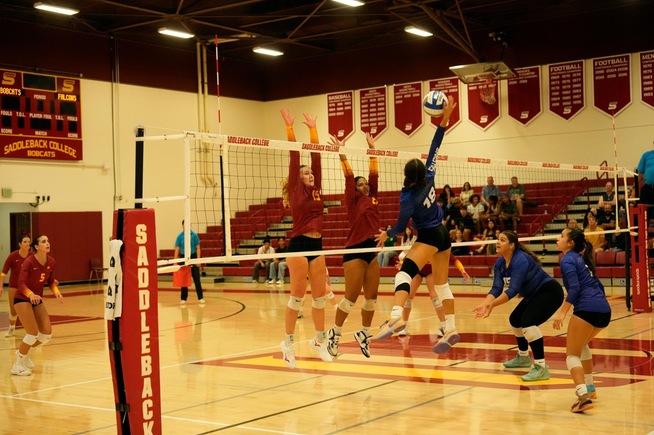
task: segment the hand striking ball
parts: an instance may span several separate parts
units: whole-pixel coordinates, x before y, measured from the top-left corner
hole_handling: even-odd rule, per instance
[[[427,93],[423,99],[423,109],[429,116],[433,117],[437,117],[443,115],[443,110],[446,106],[448,102],[446,94],[440,91],[433,90]]]

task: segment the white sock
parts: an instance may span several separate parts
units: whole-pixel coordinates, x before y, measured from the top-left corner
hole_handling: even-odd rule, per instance
[[[315,334],[316,340],[317,342],[322,343],[325,341],[326,337],[326,331],[322,330],[324,331],[316,331],[316,336]]]
[[[286,334],[285,341],[286,345],[289,346],[293,346],[294,344],[294,334]]]
[[[593,376],[592,372],[591,374],[585,374],[584,377],[586,386],[587,385],[593,385],[594,383]]]
[[[584,395],[588,394],[587,388],[586,384],[580,384],[575,387],[575,390],[578,397],[582,397]]]
[[[363,326],[362,324],[362,333],[363,331],[366,336],[371,336],[370,329],[370,327],[368,326]]]
[[[518,350],[518,353],[519,355],[524,357],[524,356],[528,357],[529,356],[529,352],[527,349],[526,351]]]
[[[445,317],[445,332],[448,332],[456,329],[455,324],[455,315],[453,314],[446,314]]]
[[[342,331],[342,326],[333,325],[335,326],[333,328],[336,335],[341,335]]]
[[[403,311],[403,307],[399,306],[393,306],[392,310],[390,315],[391,319],[400,319],[402,316]]]
[[[545,360],[544,358],[542,359],[535,360],[535,363],[545,368],[546,367]]]

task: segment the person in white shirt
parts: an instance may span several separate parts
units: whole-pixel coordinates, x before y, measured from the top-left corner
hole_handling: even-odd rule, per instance
[[[265,271],[265,277],[270,277],[270,269],[273,263],[273,259],[258,259],[254,264],[252,279],[253,283],[259,283],[259,273],[261,268],[263,267]],[[274,248],[271,246],[271,242],[269,237],[265,237],[262,246],[258,250],[257,255],[261,256],[262,255],[274,254],[275,252]],[[269,280],[266,282],[270,283],[274,282],[273,280]]]

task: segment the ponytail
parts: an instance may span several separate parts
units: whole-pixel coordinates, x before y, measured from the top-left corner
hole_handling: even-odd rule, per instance
[[[579,228],[569,229],[567,235],[568,239],[573,241],[574,245],[573,251],[581,254],[584,262],[594,277],[596,272],[596,268],[595,263],[593,257],[593,247],[591,243],[586,239],[584,232],[578,229]]]

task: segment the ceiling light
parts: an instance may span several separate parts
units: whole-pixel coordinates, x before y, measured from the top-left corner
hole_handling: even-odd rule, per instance
[[[353,0],[334,0],[334,1],[348,6],[355,7],[361,6],[365,4],[363,1]]]
[[[283,52],[277,50],[260,47],[253,47],[253,52],[270,56],[280,56],[284,54]]]
[[[195,36],[194,34],[183,31],[170,29],[164,27],[157,30],[161,34],[180,38],[185,39],[193,38]]]
[[[409,26],[404,29],[407,33],[409,33],[423,37],[428,37],[433,36],[433,34],[429,32],[419,28],[413,26]]]
[[[80,12],[79,10],[58,6],[47,4],[40,2],[34,3],[34,8],[50,12],[66,15],[74,15]]]

